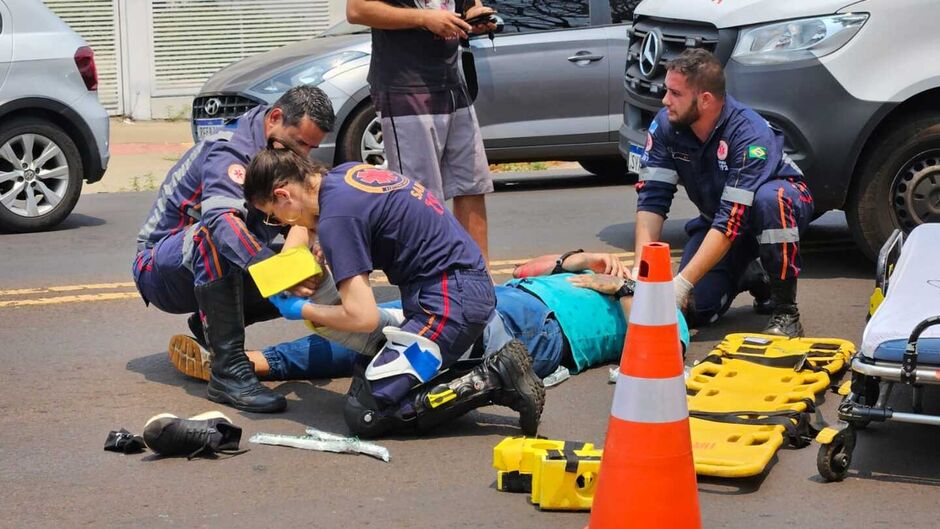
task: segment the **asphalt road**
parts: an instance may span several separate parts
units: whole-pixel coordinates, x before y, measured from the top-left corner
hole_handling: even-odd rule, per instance
[[[153,193],[84,195],[73,215],[55,232],[0,237],[0,527],[342,527],[346,528],[453,527],[572,528],[586,525],[588,514],[540,512],[524,496],[497,492],[491,450],[504,436],[519,434],[511,413],[495,407],[482,409],[424,439],[398,438],[383,441],[393,456],[388,464],[370,458],[246,444],[252,451],[226,460],[160,459],[148,454],[123,456],[101,450],[108,431],[123,427],[140,434],[147,418],[163,411],[187,416],[220,407],[204,399],[205,385],[176,373],[165,357],[168,336],[184,329],[184,319],[144,307],[129,282],[135,235],[153,199]],[[763,476],[743,480],[700,479],[699,490],[704,527],[934,527],[940,457],[934,452],[936,433],[924,426],[879,425],[861,433],[850,477],[844,483],[823,484],[815,471],[816,447],[781,450]],[[631,251],[635,195],[631,187],[589,177],[503,182],[489,199],[491,251],[500,271],[519,259],[576,248],[622,252]],[[830,213],[815,223],[809,232],[799,298],[807,334],[860,341],[874,267],[852,248],[842,214]],[[603,442],[614,388],[606,383],[607,366],[587,371],[550,390],[540,433],[555,438]],[[341,407],[348,380],[273,383],[290,400],[288,412],[270,417],[223,409],[245,430],[243,441],[256,431],[302,434],[305,425],[343,433]],[[753,314],[744,295],[722,322],[694,334],[689,359],[701,358],[726,333],[759,330],[765,318]],[[304,335],[303,326],[278,320],[250,328],[247,345],[256,347]],[[666,239],[676,247],[683,242],[682,222],[694,213],[688,202],[680,201],[667,224]],[[837,397],[830,395],[822,409],[831,420]],[[390,287],[378,287],[380,298],[395,294]],[[937,400],[928,399],[926,409],[937,409]]]

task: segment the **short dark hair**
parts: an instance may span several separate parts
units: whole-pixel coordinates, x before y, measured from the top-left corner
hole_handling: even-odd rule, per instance
[[[714,55],[708,51],[700,48],[692,48],[684,51],[676,58],[670,61],[666,67],[667,71],[672,71],[683,74],[690,86],[701,92],[709,92],[722,100],[725,96],[725,78],[722,65]]]
[[[304,184],[310,175],[324,175],[328,170],[327,166],[298,153],[284,140],[271,140],[268,148],[264,149],[253,158],[248,166],[243,187],[245,200],[250,204],[263,203],[271,200],[275,189],[288,183],[294,182]],[[278,148],[271,146],[275,141],[284,144],[286,148]]]
[[[323,132],[329,132],[333,129],[335,117],[332,105],[330,100],[323,90],[313,86],[305,85],[292,87],[286,92],[274,103],[273,108],[280,108],[283,115],[283,122],[285,126],[297,126],[304,116],[308,116]]]

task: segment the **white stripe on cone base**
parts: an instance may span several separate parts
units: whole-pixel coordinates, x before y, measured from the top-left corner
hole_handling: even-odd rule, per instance
[[[655,379],[637,378],[620,373],[617,381],[611,414],[621,420],[638,423],[670,423],[685,419],[688,415],[685,381],[683,373],[673,378]]]
[[[638,281],[635,286],[635,294],[628,322],[646,326],[677,325],[675,288],[672,282],[652,282]]]

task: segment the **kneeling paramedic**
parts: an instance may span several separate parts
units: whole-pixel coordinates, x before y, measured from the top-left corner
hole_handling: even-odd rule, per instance
[[[289,137],[307,150],[316,147],[333,125],[334,117],[329,98],[318,88],[304,86],[290,89],[271,107],[259,106],[240,117],[234,130],[224,130],[198,143],[172,168],[164,182],[149,216],[138,236],[138,251],[133,268],[135,282],[144,302],[172,314],[193,313],[189,320],[189,327],[195,337],[213,353],[208,398],[250,412],[276,412],[285,409],[286,399],[259,383],[244,352],[245,325],[277,317],[279,311],[262,297],[244,272],[249,265],[275,254],[270,245],[276,236],[286,232],[285,248],[309,242],[307,231],[302,229],[287,231],[281,226],[264,226],[262,215],[246,206],[242,186],[247,165],[253,155],[265,148],[271,135]],[[293,290],[309,294],[311,285],[300,285]]]
[[[814,202],[800,170],[784,152],[784,137],[755,112],[725,94],[725,78],[720,62],[706,50],[689,49],[667,65],[666,90],[662,108],[650,125],[637,188],[636,247],[638,255],[644,244],[659,239],[678,183],[682,182],[692,202],[699,208],[700,216],[687,223],[686,230],[690,238],[684,250],[675,284],[680,307],[691,294],[690,324],[699,325],[716,321],[729,307],[735,296],[743,290],[760,293],[763,273],[750,274],[758,258],[769,278],[769,303],[772,315],[763,333],[794,337],[804,335],[796,302],[797,279],[801,269],[800,235],[811,220]],[[755,309],[767,301],[757,299]]]
[[[271,298],[287,319],[306,319],[317,326],[352,332],[371,332],[381,324],[380,313],[369,282],[369,273],[379,268],[400,291],[405,322],[399,327],[384,327],[387,342],[374,358],[359,357],[343,414],[353,434],[371,438],[389,432],[420,432],[490,403],[506,405],[519,412],[522,429],[528,435],[536,434],[545,393],[522,343],[513,341],[466,373],[449,368],[480,338],[495,309],[494,288],[479,248],[432,192],[406,176],[363,164],[345,163],[328,172],[290,149],[268,149],[257,155],[248,168],[244,198],[272,219],[315,231],[334,278],[341,303],[337,306],[312,303],[306,298],[282,295]]]

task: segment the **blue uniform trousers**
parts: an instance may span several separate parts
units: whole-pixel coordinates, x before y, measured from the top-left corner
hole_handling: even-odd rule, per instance
[[[482,334],[487,323],[494,313],[496,303],[494,289],[491,278],[485,270],[460,270],[449,271],[438,278],[400,286],[405,321],[402,330],[428,338],[439,346],[442,359],[441,370],[450,367],[467,351]],[[387,407],[400,402],[419,381],[408,373],[370,381],[373,396],[381,407]],[[375,365],[379,366],[394,360],[399,353],[395,349],[383,348],[375,358]]]
[[[731,248],[724,258],[697,283],[693,290],[694,307],[689,316],[690,324],[697,326],[715,322],[727,311],[735,297],[740,291],[740,280],[750,262],[758,258],[771,278],[788,279],[798,277],[802,264],[800,252],[800,235],[812,220],[813,210],[813,200],[804,183],[787,180],[773,180],[761,186],[756,192],[750,215],[747,232],[735,238]],[[702,216],[687,222],[685,229],[690,238],[685,247],[679,269],[683,270],[698,250],[711,227],[712,222]]]
[[[164,312],[175,314],[196,313],[198,306],[194,292],[195,287],[221,278],[230,273],[244,273],[244,301],[246,325],[279,317],[279,312],[272,304],[261,296],[249,275],[232,264],[218,253],[208,231],[196,225],[191,247],[186,242],[186,231],[182,230],[159,241],[153,248],[140,251],[134,261],[133,272],[136,285],[145,303],[152,304]]]

